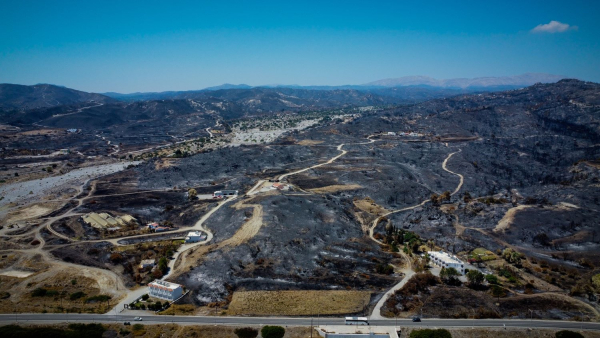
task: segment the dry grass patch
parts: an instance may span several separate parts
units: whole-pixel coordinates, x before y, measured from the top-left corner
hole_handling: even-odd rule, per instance
[[[93,313],[105,313],[119,300],[111,295],[112,299],[108,300],[89,299],[92,297],[105,295],[99,287],[98,281],[79,273],[66,269],[64,270],[49,270],[24,278],[0,276],[0,283],[10,294],[9,298],[0,300],[0,313],[25,312],[33,313],[48,312]],[[37,288],[45,290],[45,294],[36,296],[34,292]],[[79,292],[83,294],[76,296],[71,296]]]
[[[194,315],[197,309],[194,305],[190,304],[183,304],[181,305],[173,304],[166,310],[159,313],[157,314],[162,315]]]
[[[155,170],[159,170],[167,168],[172,167],[179,162],[178,159],[170,158],[163,158],[155,162]]]
[[[349,185],[333,185],[321,187],[319,188],[309,189],[309,191],[320,194],[333,193],[340,191],[353,190],[362,189],[363,187],[359,185],[353,184]]]
[[[373,215],[378,216],[384,215],[390,211],[381,206],[375,203],[376,202],[369,197],[366,197],[362,199],[358,199],[353,202],[356,207],[362,211],[366,212]]]
[[[324,143],[324,141],[316,140],[302,140],[296,143],[296,144],[305,146],[309,146],[316,145]]]
[[[57,203],[46,203],[44,204],[35,204],[25,208],[20,209],[20,210],[10,213],[7,219],[6,218],[6,223],[8,223],[35,218],[42,216],[52,211],[57,208],[58,208],[59,204]]]
[[[363,310],[363,307],[370,301],[370,291],[344,291],[340,290],[330,291],[303,291],[250,291],[234,292],[233,297],[228,310],[228,315],[291,315],[344,314],[357,313]]]

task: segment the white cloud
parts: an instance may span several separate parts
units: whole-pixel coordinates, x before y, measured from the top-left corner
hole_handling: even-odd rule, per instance
[[[537,26],[530,31],[533,33],[557,33],[564,32],[570,30],[576,30],[579,28],[576,26],[572,26],[568,24],[552,20],[554,21],[551,21],[547,24],[541,24]]]

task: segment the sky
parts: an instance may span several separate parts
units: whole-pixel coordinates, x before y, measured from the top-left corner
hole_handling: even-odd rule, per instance
[[[306,85],[331,85],[362,84],[380,79],[419,75],[442,79],[462,77],[507,76],[530,72],[556,74],[600,83],[600,1],[508,1],[351,1],[167,1],[60,1],[0,0],[0,83],[32,84],[49,83],[92,92],[119,92],[123,93],[176,90],[193,90],[226,83],[257,85],[289,84]]]

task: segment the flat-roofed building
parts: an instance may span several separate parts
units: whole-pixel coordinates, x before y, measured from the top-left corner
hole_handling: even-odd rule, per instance
[[[429,251],[428,254],[430,257],[432,262],[437,265],[443,268],[454,268],[460,273],[464,276],[465,270],[465,263],[459,259],[455,256],[445,252],[441,251]]]
[[[155,263],[155,261],[156,260],[152,259],[141,260],[139,267],[140,270],[146,270],[146,269],[154,267]]]
[[[155,280],[148,284],[150,292],[149,291],[149,296],[153,297],[172,301],[176,300],[183,295],[183,289],[182,285],[177,284],[160,280]]]
[[[192,231],[190,232],[189,232],[185,239],[185,243],[194,243],[199,242],[207,238],[201,233],[203,232],[197,231]]]

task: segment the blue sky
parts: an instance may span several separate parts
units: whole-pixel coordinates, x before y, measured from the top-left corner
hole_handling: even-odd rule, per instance
[[[0,83],[36,84],[51,83],[92,92],[125,92],[199,89],[224,83],[326,85],[360,84],[384,78],[419,75],[441,78],[515,75],[527,72],[551,73],[600,82],[600,1],[301,1],[164,1],[55,1],[0,0]]]

